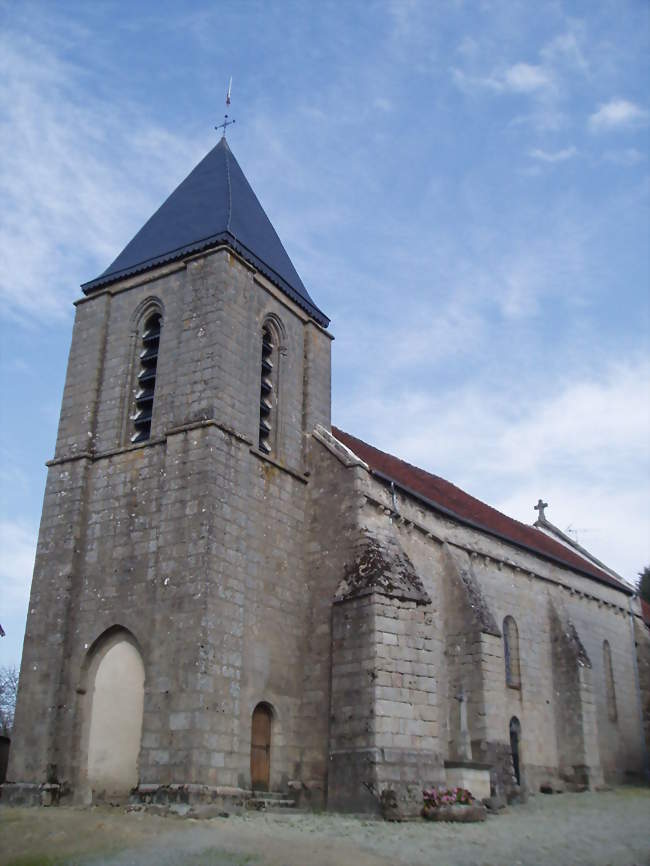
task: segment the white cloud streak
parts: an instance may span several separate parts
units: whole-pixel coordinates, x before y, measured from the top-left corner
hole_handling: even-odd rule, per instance
[[[559,63],[578,70],[584,74],[588,73],[589,65],[581,44],[581,39],[572,31],[567,31],[553,38],[542,47],[540,54],[545,63],[555,65]]]
[[[533,522],[532,506],[540,494],[552,503],[557,525],[585,527],[600,531],[598,554],[615,570],[632,577],[650,555],[647,530],[650,508],[636,481],[650,472],[650,362],[643,358],[608,366],[598,374],[573,381],[568,377],[557,389],[526,396],[515,392],[514,382],[494,382],[484,375],[450,392],[443,384],[428,391],[407,389],[391,399],[385,392],[357,400],[344,411],[342,423],[370,438],[373,443],[450,480],[525,522]]]
[[[497,70],[486,76],[471,75],[458,68],[452,68],[453,79],[459,88],[467,92],[479,89],[486,89],[498,93],[511,93],[530,94],[550,87],[554,84],[551,73],[540,66],[521,62],[501,70]]]
[[[614,99],[601,105],[589,118],[589,125],[593,132],[603,132],[621,130],[632,128],[647,124],[648,120],[648,112],[633,102],[625,99]]]
[[[614,164],[626,167],[631,167],[637,165],[646,159],[646,155],[637,149],[632,147],[619,150],[610,150],[604,153],[603,159]]]
[[[33,527],[21,522],[2,520],[0,524],[0,550],[2,554],[0,561],[0,582],[2,586],[2,616],[12,615],[23,611],[27,604],[34,563],[37,533]]]
[[[578,149],[574,146],[573,146],[556,151],[548,151],[538,148],[532,149],[528,154],[534,159],[551,164],[566,161],[578,155]]]
[[[0,131],[4,156],[0,164],[0,195],[4,201],[0,217],[0,246],[5,254],[0,282],[0,300],[3,314],[21,321],[58,319],[70,314],[70,302],[81,293],[71,278],[91,279],[104,269],[170,190],[159,189],[161,183],[169,184],[197,147],[142,118],[142,112],[122,100],[118,114],[109,97],[97,92],[92,100],[87,99],[83,71],[30,38],[6,31],[0,38],[0,74],[6,84],[0,92]]]
[[[5,637],[0,638],[0,663],[19,666],[20,660],[37,540],[37,531],[35,527],[26,522],[18,520],[0,520],[0,582],[1,592],[0,621],[5,631]]]
[[[548,87],[552,85],[552,79],[550,73],[541,66],[524,63],[517,63],[505,71],[502,79],[504,89],[508,89],[514,92],[523,93],[530,93]]]

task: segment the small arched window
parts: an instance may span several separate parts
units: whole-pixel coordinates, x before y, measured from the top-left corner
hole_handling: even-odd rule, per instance
[[[131,437],[133,443],[143,442],[150,438],[159,346],[162,322],[161,313],[155,312],[146,319],[140,340],[139,363],[139,370],[137,374],[135,397],[135,413],[132,418],[134,431]]]
[[[504,655],[505,665],[506,682],[507,686],[514,688],[521,688],[519,645],[518,631],[516,623],[512,616],[506,616],[503,622]]]
[[[605,677],[607,705],[608,709],[608,714],[610,721],[617,722],[617,710],[611,651],[609,643],[606,639],[603,644],[603,662]]]
[[[268,320],[262,328],[261,354],[260,391],[259,422],[259,431],[258,442],[259,450],[266,454],[271,454],[275,449],[277,433],[278,370],[279,348],[279,339],[278,332]]]

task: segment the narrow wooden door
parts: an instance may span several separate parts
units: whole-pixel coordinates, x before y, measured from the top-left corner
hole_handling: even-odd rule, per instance
[[[271,718],[270,708],[264,704],[259,704],[254,710],[252,718],[251,751],[251,782],[253,790],[268,790],[270,781]]]

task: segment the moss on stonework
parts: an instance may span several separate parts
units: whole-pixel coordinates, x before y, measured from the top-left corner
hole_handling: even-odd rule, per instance
[[[395,598],[413,601],[419,604],[427,604],[431,601],[411,561],[395,539],[388,536],[380,540],[372,535],[365,535],[360,545],[360,551],[352,563],[346,565],[344,576],[335,594],[335,600],[339,601],[365,594],[371,591]]]

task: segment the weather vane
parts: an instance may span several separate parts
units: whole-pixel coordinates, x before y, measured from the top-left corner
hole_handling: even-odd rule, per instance
[[[223,129],[223,137],[225,137],[227,126],[234,124],[236,122],[235,119],[229,120],[229,115],[226,113],[224,116],[224,120],[222,124],[215,126],[215,130]],[[226,101],[225,99],[226,106],[229,106],[231,102],[231,98],[232,76],[230,78],[226,95]]]

